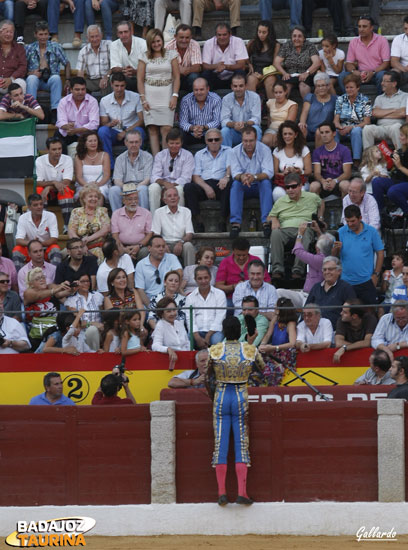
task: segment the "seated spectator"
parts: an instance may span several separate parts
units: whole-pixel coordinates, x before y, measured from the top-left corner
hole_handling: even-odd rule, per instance
[[[372,179],[372,187],[374,197],[376,200],[381,214],[385,207],[384,195],[401,209],[404,216],[408,213],[408,122],[400,127],[400,136],[401,148],[394,152],[391,158],[393,161],[392,177],[377,176]]]
[[[227,306],[233,308],[232,296],[238,284],[249,279],[248,270],[249,263],[253,260],[260,260],[260,258],[249,253],[250,245],[248,240],[242,237],[238,237],[231,242],[232,254],[222,260],[219,266],[216,277],[215,287],[225,292],[227,299]],[[270,282],[271,279],[267,270],[264,271],[264,282]]]
[[[406,254],[404,250],[400,250],[392,254],[391,264],[392,270],[385,270],[382,275],[382,279],[381,292],[384,293],[384,300],[383,304],[391,304],[392,297],[395,289],[402,285],[403,281],[402,271],[406,260]],[[382,314],[385,312],[383,310]]]
[[[120,268],[127,274],[127,285],[130,290],[134,290],[134,268],[133,263],[130,257],[127,253],[120,252],[119,247],[115,239],[111,237],[105,241],[102,247],[102,251],[105,259],[100,265],[96,275],[97,287],[98,291],[105,295],[108,295],[108,278],[109,274],[113,269]]]
[[[120,314],[121,336],[121,353],[124,358],[147,350],[142,343],[142,333],[144,330],[141,321],[141,312],[137,311],[125,311]]]
[[[179,272],[181,279],[182,275],[182,268],[180,262],[174,254],[166,253],[166,244],[161,235],[153,235],[148,243],[149,255],[138,262],[135,271],[135,286],[139,293],[144,304],[148,306],[152,298],[164,290],[164,278],[166,273],[173,270]]]
[[[29,256],[27,246],[31,240],[39,240],[45,250],[45,259],[55,266],[61,262],[61,252],[57,243],[59,235],[57,221],[55,214],[44,209],[44,203],[42,197],[37,193],[30,194],[27,200],[28,212],[21,215],[18,221],[16,236],[16,245],[12,252],[12,259],[17,270],[21,269],[25,263],[29,261]]]
[[[319,52],[319,56],[321,61],[320,70],[329,78],[327,91],[331,94],[335,95],[335,86],[338,82],[338,78],[343,69],[345,55],[344,51],[338,48],[338,40],[336,35],[332,34],[327,34],[321,42],[322,48]],[[327,118],[322,118],[320,122],[324,120],[331,120],[332,118],[325,117]]]
[[[98,329],[94,326],[88,328],[86,332],[90,333],[90,329],[94,329],[95,335],[95,339],[89,336],[87,342],[86,334],[82,327],[82,318],[85,312],[85,309],[80,309],[76,315],[74,320],[62,340],[62,348],[68,347],[70,348],[74,347],[81,353],[91,353],[97,351],[104,351],[99,349],[99,334]],[[92,342],[88,343],[89,339]]]
[[[261,20],[257,26],[257,30],[256,37],[248,43],[247,48],[249,59],[249,71],[248,76],[247,89],[251,91],[256,92],[258,88],[264,87],[267,99],[274,99],[273,85],[275,84],[277,78],[275,74],[270,74],[269,70],[279,50],[280,45],[277,41],[274,27],[272,21],[268,20]]]
[[[408,52],[406,44],[407,39],[408,35],[408,15],[403,20],[403,28],[404,32],[394,37],[391,46],[391,66],[393,71],[397,71],[400,75],[400,83],[403,88],[405,88],[408,81]]]
[[[54,281],[56,285],[60,284],[64,281],[68,281],[70,284],[79,279],[82,275],[87,274],[90,278],[91,283],[90,290],[95,290],[96,288],[97,258],[93,255],[86,255],[87,247],[82,242],[81,238],[73,238],[68,240],[66,246],[68,254],[66,258],[57,266],[55,273],[55,277]],[[22,272],[25,268],[19,271]]]
[[[164,290],[151,299],[148,307],[149,311],[147,318],[150,328],[154,330],[159,319],[160,318],[155,311],[160,301],[165,298],[170,299],[177,305],[177,320],[182,321],[186,327],[186,312],[182,309],[185,305],[186,297],[181,292],[181,278],[178,271],[168,271],[164,277]]]
[[[270,235],[270,224],[266,220],[272,206],[272,190],[271,179],[274,174],[271,151],[267,146],[262,143],[257,141],[257,132],[252,126],[243,128],[242,135],[242,143],[233,148],[231,155],[231,173],[233,180],[230,195],[230,206],[231,212],[230,221],[231,225],[230,238],[235,239],[239,234],[241,227],[244,198],[259,197],[260,201],[261,217],[261,221],[263,225],[264,236],[268,238]]]
[[[18,286],[20,297],[22,298],[27,287],[26,282],[27,273],[36,267],[41,268],[46,278],[47,284],[53,284],[56,272],[56,266],[44,260],[45,254],[43,244],[37,239],[33,239],[28,242],[27,248],[28,258],[30,259],[18,272]],[[62,283],[65,279],[59,280],[58,284]]]
[[[339,242],[336,242],[335,249],[339,244],[340,252],[340,258],[343,268],[342,275],[342,279],[352,285],[357,297],[365,304],[376,304],[378,299],[376,288],[380,278],[384,257],[384,245],[378,232],[375,228],[363,222],[359,207],[354,205],[350,205],[345,208],[344,213],[346,225],[339,229]]]
[[[15,267],[13,263],[10,259],[3,256],[3,251],[0,243],[0,271],[8,277],[9,281],[7,287],[10,291],[10,289],[16,292],[18,292],[17,272]],[[215,256],[215,249],[214,254]]]
[[[92,405],[123,405],[136,404],[136,401],[129,387],[129,379],[124,373],[120,373],[118,369],[114,368],[115,373],[106,375],[102,378],[100,387],[95,394],[92,400]],[[126,398],[120,398],[117,394],[123,387],[126,394]]]
[[[314,94],[310,93],[305,96],[299,122],[299,127],[307,141],[314,141],[316,148],[322,146],[323,142],[320,134],[319,125],[327,121],[333,121],[337,96],[330,90],[330,79],[327,73],[317,72],[313,79],[315,87]]]
[[[132,26],[129,21],[120,21],[116,27],[116,33],[119,38],[112,43],[110,49],[110,61],[111,73],[120,72],[124,74],[126,78],[126,86],[128,90],[137,92],[137,69],[139,62],[139,58],[142,53],[146,51],[146,41],[140,37],[133,36]]]
[[[0,121],[11,120],[20,120],[32,117],[36,117],[40,120],[44,120],[45,116],[41,107],[32,95],[24,93],[22,87],[16,82],[14,82],[8,86],[7,93],[0,102]]]
[[[191,182],[194,168],[194,157],[190,152],[182,148],[183,142],[181,131],[177,128],[173,128],[166,136],[167,147],[155,155],[149,188],[149,198],[150,210],[153,214],[160,206],[161,197],[163,189],[175,187],[180,195],[180,204],[184,206],[184,196],[183,189],[186,183]]]
[[[387,397],[391,399],[408,399],[408,358],[404,356],[398,356],[392,363],[390,373],[396,384],[397,384],[395,388],[391,390]]]
[[[195,354],[195,362],[196,368],[187,370],[171,378],[168,383],[168,387],[174,389],[189,388],[193,387],[196,388],[205,388],[205,378],[207,367],[208,354],[207,349],[202,349]]]
[[[363,150],[362,161],[359,168],[362,179],[366,185],[367,192],[371,194],[373,193],[372,186],[372,180],[377,177],[389,179],[390,177],[387,167],[387,162],[378,146],[374,145]]]
[[[190,344],[183,320],[177,320],[178,312],[178,307],[175,301],[169,297],[164,297],[157,302],[156,314],[159,318],[152,335],[152,351],[169,354],[169,371],[173,371],[178,358],[176,351],[190,351]]]
[[[232,93],[225,95],[222,100],[221,117],[221,121],[223,141],[226,146],[235,146],[242,142],[242,131],[244,127],[252,126],[257,131],[257,139],[261,140],[262,136],[261,123],[261,101],[259,95],[246,89],[246,76],[244,72],[237,72],[232,76],[231,85]]]
[[[390,370],[391,366],[391,362],[390,358],[385,351],[377,349],[373,351],[369,358],[370,366],[366,372],[355,380],[354,385],[391,385],[395,383]]]
[[[110,193],[111,177],[110,161],[108,155],[103,149],[102,142],[98,134],[94,129],[81,135],[78,140],[74,162],[76,182],[76,199],[85,186],[92,185],[98,188],[104,199],[108,200]],[[101,205],[103,205],[103,199],[101,199]]]
[[[306,301],[306,305],[312,303],[321,306],[333,306],[323,308],[322,316],[330,321],[334,331],[336,327],[337,321],[340,317],[340,307],[347,301],[356,298],[354,288],[347,282],[340,278],[342,273],[342,267],[339,259],[334,256],[327,256],[323,261],[322,269],[323,275],[323,281],[314,285],[311,290]]]
[[[274,61],[274,65],[278,71],[282,74],[282,79],[289,85],[289,94],[293,86],[299,87],[300,95],[304,98],[311,90],[314,74],[320,67],[320,60],[316,46],[307,40],[304,28],[297,23],[291,30],[291,39],[284,43],[281,47]]]
[[[48,0],[31,0],[31,2],[23,0],[16,0],[14,4],[12,0],[6,0],[2,3],[3,9],[3,16],[7,19],[15,22],[15,34],[17,38],[17,43],[24,44],[24,37],[25,17],[34,13],[40,16],[42,22],[45,22],[47,18],[47,8]]]
[[[231,35],[231,29],[228,23],[217,23],[215,30],[215,36],[205,42],[202,55],[203,63],[203,76],[209,84],[212,90],[229,88],[233,74],[236,70],[244,70],[246,61],[248,56],[244,41],[240,38]]]
[[[382,93],[381,84],[384,73],[390,66],[390,47],[386,38],[374,32],[374,19],[370,16],[363,15],[359,17],[357,25],[359,36],[354,38],[350,41],[347,53],[345,65],[345,71],[339,77],[339,85],[344,94],[346,83],[345,75],[349,75],[350,72],[360,78],[363,84],[374,83],[377,87],[378,94]]]
[[[0,310],[0,337],[4,340],[0,345],[0,354],[14,354],[22,352],[27,352],[31,348],[31,344],[27,336],[27,334],[23,324],[16,319],[6,315]]]
[[[332,250],[335,239],[330,233],[322,233],[319,225],[314,219],[310,226],[315,233],[317,240],[315,244],[316,253],[314,254],[305,249],[303,242],[303,236],[308,226],[308,222],[303,222],[299,227],[292,253],[301,261],[308,266],[305,282],[302,290],[290,290],[281,288],[277,290],[278,296],[288,298],[292,301],[293,305],[299,308],[303,307],[308,295],[314,284],[322,282],[323,279],[322,268],[324,258],[332,254]]]
[[[128,150],[119,155],[116,159],[113,175],[114,184],[109,191],[109,200],[113,212],[121,208],[124,185],[131,185],[137,192],[141,207],[147,210],[149,209],[149,191],[148,187],[152,173],[153,159],[152,155],[148,152],[141,149],[143,138],[141,133],[137,130],[130,130],[125,137],[125,144]]]
[[[76,69],[77,69],[77,76],[85,78],[87,91],[91,93],[96,91],[100,91],[103,97],[111,92],[111,88],[109,79],[110,73],[110,39],[102,40],[102,31],[99,25],[89,25],[87,29],[87,35],[88,43],[82,47],[78,54]],[[105,3],[101,2],[102,6]]]
[[[0,272],[0,308],[6,316],[12,317],[20,321],[21,317],[20,312],[21,310],[21,302],[18,293],[14,291],[9,289],[10,279],[9,275],[1,271]]]
[[[394,352],[408,347],[408,303],[404,300],[398,300],[392,305],[391,312],[382,316],[379,321],[372,337],[371,346],[375,349],[381,349],[385,351],[392,361]]]
[[[63,395],[63,384],[60,373],[55,372],[49,372],[44,376],[43,383],[45,390],[45,392],[30,399],[29,405],[47,405],[70,406],[74,406],[75,404],[71,399]]]
[[[92,27],[95,23],[95,12],[99,12],[102,18],[103,26],[105,34],[106,41],[112,41],[112,21],[113,13],[117,11],[119,7],[119,3],[115,0],[85,0],[85,11],[87,20],[88,28]],[[102,38],[102,32],[101,35]]]
[[[282,123],[279,127],[277,135],[277,146],[273,152],[274,174],[274,180],[275,186],[273,190],[273,201],[275,202],[281,197],[285,195],[285,186],[284,181],[287,174],[292,173],[296,173],[300,175],[302,185],[308,182],[308,179],[312,172],[312,167],[311,154],[309,149],[306,145],[306,141],[297,124],[291,121],[287,121]]]
[[[143,111],[139,94],[126,89],[126,79],[123,73],[114,73],[111,78],[111,84],[113,92],[101,99],[100,104],[100,121],[101,125],[98,130],[98,134],[103,144],[103,149],[109,154],[112,171],[114,166],[113,150],[113,146],[123,141],[131,130],[136,130],[142,137],[142,143],[145,137],[145,133],[143,127]]]
[[[333,356],[333,362],[339,363],[345,352],[370,347],[371,345],[371,339],[377,324],[377,320],[375,316],[366,309],[361,307],[362,302],[357,299],[351,300],[345,302],[341,311],[341,317],[337,320],[335,336],[335,347],[339,348]]]
[[[248,267],[248,280],[238,283],[233,294],[232,299],[235,309],[234,315],[237,316],[242,312],[241,307],[242,301],[245,296],[253,296],[257,298],[259,305],[259,309],[260,313],[270,320],[272,319],[277,299],[277,295],[276,288],[268,282],[264,281],[266,268],[264,263],[258,259],[254,259],[249,262]]]
[[[187,145],[204,143],[205,132],[211,128],[219,128],[221,120],[221,106],[222,102],[220,96],[216,93],[210,92],[208,83],[204,78],[198,77],[193,83],[193,91],[182,98],[180,105],[180,127],[183,131],[183,142]]]
[[[221,205],[221,220],[219,226],[219,231],[226,231],[226,223],[229,213],[229,198],[231,182],[230,179],[230,161],[231,149],[223,145],[221,132],[218,129],[214,128],[208,130],[205,134],[205,138],[206,148],[197,152],[194,157],[195,165],[192,178],[193,181],[188,183],[184,186],[184,192],[186,204],[191,211],[194,225],[196,232],[205,232],[205,228],[202,217],[200,214],[200,201],[215,199],[220,201]]]
[[[70,239],[79,237],[87,248],[89,253],[95,255],[98,261],[98,265],[102,263],[103,259],[102,246],[106,236],[110,230],[110,221],[106,208],[98,206],[102,197],[101,193],[96,185],[86,185],[80,192],[79,197],[82,207],[73,209],[70,219],[68,229],[68,235]]]
[[[64,224],[64,232],[66,234],[70,216],[74,203],[74,192],[71,188],[73,177],[73,165],[72,158],[67,155],[62,155],[63,146],[62,141],[56,137],[49,137],[46,141],[47,154],[37,157],[35,163],[37,178],[37,185],[36,190],[41,196],[45,205],[53,200],[57,199],[58,203],[61,208]]]
[[[125,253],[129,255],[135,263],[148,255],[147,245],[153,233],[151,229],[152,221],[151,213],[146,209],[139,205],[139,195],[137,183],[126,183],[121,186],[122,191],[121,193],[124,206],[113,212],[111,222],[112,235],[116,242],[121,254]]]
[[[103,316],[104,326],[101,336],[101,340],[104,351],[105,352],[120,354],[121,352],[120,329],[120,311],[113,309],[107,312],[104,312]]]
[[[14,41],[15,28],[12,20],[4,19],[0,24],[0,61],[2,66],[0,80],[0,94],[6,94],[9,86],[13,83],[17,84],[22,88],[24,96],[26,90],[26,83],[24,79],[27,73],[27,60],[24,45]]]
[[[50,91],[51,109],[51,116],[50,123],[55,125],[57,118],[57,108],[62,95],[62,83],[60,75],[60,70],[61,66],[65,67],[66,89],[69,82],[71,71],[70,63],[61,45],[55,42],[49,41],[49,34],[48,23],[44,20],[36,22],[34,33],[36,41],[26,47],[27,67],[27,94],[32,95],[36,100],[38,90]],[[28,6],[23,0],[18,0],[15,5]],[[40,0],[37,4],[37,6],[42,4],[44,0]]]
[[[80,48],[82,44],[81,36],[84,29],[85,21],[89,24],[94,21],[89,20],[88,14],[85,10],[85,0],[67,0],[61,4],[61,0],[48,0],[47,17],[50,28],[50,33],[52,36],[52,41],[58,42],[58,35],[59,17],[67,3],[70,10],[73,14],[74,24],[74,37],[72,41],[72,47],[76,49]],[[61,10],[61,6],[64,8]]]
[[[311,302],[303,309],[303,321],[300,322],[297,327],[296,348],[305,353],[314,350],[330,348],[333,336],[333,329],[330,320],[321,316],[321,311],[318,305]]]
[[[310,184],[310,191],[319,195],[324,199],[332,195],[340,196],[344,196],[348,193],[349,182],[352,166],[352,157],[349,148],[341,144],[336,142],[336,129],[333,122],[323,122],[318,127],[320,135],[323,145],[313,151],[312,161],[314,172],[313,176],[315,181]]]
[[[291,349],[295,347],[296,339],[296,325],[298,317],[297,313],[293,308],[293,303],[288,298],[279,298],[276,303],[276,309],[273,313],[267,330],[260,342],[259,351],[264,354],[272,354]]]
[[[257,297],[248,295],[242,299],[242,311],[238,318],[241,325],[241,335],[239,341],[243,342],[247,342],[257,347],[261,342],[268,329],[269,323],[267,317],[264,315],[259,313],[259,303]],[[251,317],[255,320],[256,330],[250,337],[248,333],[247,316]]]
[[[408,266],[404,260],[404,264],[402,268],[402,284],[395,287],[392,293],[391,298],[391,303],[395,303],[397,301],[402,301],[400,300],[408,301]]]
[[[343,199],[343,209],[341,221],[344,225],[345,221],[344,213],[347,206],[352,205],[358,206],[361,212],[362,220],[365,224],[369,225],[380,231],[381,225],[380,216],[377,203],[373,196],[366,192],[366,184],[364,183],[362,178],[356,177],[351,179],[347,194]]]
[[[194,15],[192,24],[194,29],[197,40],[202,40],[201,30],[203,21],[204,11],[216,11],[229,9],[230,15],[231,32],[235,37],[240,26],[240,16],[241,0],[193,0],[193,11]]]
[[[190,265],[194,264],[195,256],[195,249],[192,241],[194,233],[194,229],[192,223],[190,210],[185,207],[179,206],[180,198],[176,188],[167,188],[163,194],[163,199],[166,205],[156,210],[153,216],[152,227],[153,234],[160,234],[166,242],[168,251],[171,252],[178,257],[182,257],[184,266]]]
[[[302,187],[300,175],[296,172],[290,172],[285,177],[284,182],[286,195],[281,197],[274,205],[268,216],[272,224],[271,244],[272,256],[272,278],[281,279],[284,275],[284,247],[288,245],[293,246],[298,232],[298,228],[300,224],[306,221],[312,221],[312,216],[317,213],[319,218],[323,218],[324,207],[324,203],[316,194],[302,191]],[[292,269],[292,277],[298,279],[303,277],[305,266],[303,262],[296,258]],[[314,233],[311,227],[307,227],[302,237],[305,250],[307,251],[314,237]]]
[[[192,320],[190,318],[190,310],[187,308],[187,315],[188,327],[192,326],[195,345],[197,349],[207,348],[222,341],[224,337],[222,331],[222,321],[225,319],[227,302],[224,292],[212,286],[211,285],[211,274],[209,268],[203,265],[199,265],[195,271],[195,278],[198,288],[186,297],[185,308],[193,307]]]
[[[102,309],[104,300],[104,296],[98,291],[92,291],[91,286],[91,277],[86,273],[80,276],[75,282],[77,283],[73,288],[74,294],[68,296],[63,305],[69,310],[76,312],[82,310],[82,314],[78,319],[77,326],[80,330],[82,338],[80,338],[81,344],[85,343],[88,347],[87,351],[96,351],[100,350],[101,346],[100,332],[102,331],[102,327],[101,316],[98,310]],[[83,348],[82,352],[86,352]]]
[[[122,310],[131,309],[136,309],[140,310],[140,314],[141,322],[140,327],[140,332],[144,334],[145,330],[143,327],[145,319],[145,313],[139,292],[135,289],[129,289],[127,281],[127,275],[124,269],[120,268],[115,268],[108,274],[108,285],[109,293],[104,300],[104,310],[114,309],[113,308]]]
[[[344,78],[344,85],[346,92],[337,98],[336,103],[334,120],[334,124],[341,137],[346,138],[351,141],[352,154],[355,168],[358,169],[361,159],[363,144],[362,140],[363,128],[370,123],[372,111],[371,103],[368,97],[360,93],[361,80],[359,75],[350,74]]]
[[[195,268],[199,265],[205,265],[210,269],[211,275],[211,285],[216,287],[216,276],[218,268],[214,265],[216,257],[216,252],[214,247],[210,246],[202,246],[197,252],[195,258],[196,264],[184,267],[183,272],[183,280],[182,284],[184,293],[187,295],[197,288],[197,285],[194,276]]]
[[[296,0],[261,0],[259,6],[261,14],[261,18],[265,20],[272,20],[273,16],[273,10],[290,9],[290,24],[289,28],[293,31],[294,26],[301,24],[302,20],[302,1]]]
[[[202,69],[202,60],[201,49],[199,43],[192,39],[192,28],[187,24],[181,23],[176,29],[175,37],[164,46],[168,50],[173,50],[177,52],[180,72],[180,89],[188,92],[192,92],[193,83],[199,75]]]
[[[277,145],[277,137],[278,131],[282,123],[290,121],[295,121],[297,117],[298,107],[297,103],[288,99],[289,93],[289,86],[284,82],[280,80],[273,85],[274,98],[268,100],[266,104],[268,111],[268,126],[262,139],[262,142],[272,148]]]
[[[60,137],[63,143],[63,152],[67,154],[67,147],[70,146],[68,154],[73,157],[75,152],[79,136],[91,130],[97,130],[99,123],[99,108],[97,100],[86,92],[86,83],[84,78],[80,77],[73,77],[70,81],[71,93],[61,99],[58,106],[57,113],[57,120],[56,125],[58,129],[54,135]]]
[[[74,355],[75,356],[79,355],[79,351],[74,346],[70,347],[62,347],[62,341],[63,337],[68,331],[76,316],[70,312],[62,311],[57,314],[56,321],[56,325],[51,327],[45,331],[40,344],[34,353],[53,353]]]
[[[375,98],[371,115],[377,119],[375,124],[369,124],[363,127],[363,148],[364,150],[374,145],[375,141],[380,141],[385,139],[391,140],[395,149],[399,149],[402,146],[399,138],[401,125],[404,124],[406,116],[406,107],[408,95],[400,90],[400,74],[395,71],[385,71],[381,83],[383,93]]]

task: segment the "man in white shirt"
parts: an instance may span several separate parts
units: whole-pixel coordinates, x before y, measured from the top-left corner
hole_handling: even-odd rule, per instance
[[[401,87],[404,89],[408,83],[408,15],[403,20],[403,28],[404,32],[393,39],[391,47],[391,65],[392,69],[400,73],[401,79]]]
[[[27,203],[29,211],[20,216],[17,227],[16,236],[16,245],[12,252],[12,259],[16,267],[17,271],[29,260],[27,246],[30,241],[37,238],[42,244],[45,249],[45,259],[54,265],[58,265],[61,261],[61,251],[57,243],[59,235],[57,219],[54,213],[44,210],[44,203],[42,197],[38,193],[34,193],[28,196]]]
[[[195,270],[195,279],[198,288],[188,295],[185,304],[186,308],[193,306],[192,322],[195,345],[196,349],[204,349],[222,341],[224,337],[222,331],[222,323],[226,315],[226,297],[224,292],[211,286],[211,274],[208,266],[198,266]],[[187,309],[188,329],[190,332],[190,311]],[[203,309],[194,309],[196,308],[205,308]]]
[[[185,207],[179,206],[180,198],[176,188],[170,188],[165,190],[163,197],[166,206],[160,208],[155,211],[152,223],[152,229],[153,233],[162,235],[168,246],[169,251],[178,257],[182,256],[183,260],[184,266],[195,264],[195,248],[191,241],[194,233],[191,215],[191,211]]]
[[[109,80],[110,70],[110,52],[111,40],[102,40],[102,31],[99,25],[88,25],[87,32],[88,43],[79,51],[77,63],[77,75],[85,78],[88,92],[100,91],[103,97],[111,92]]]
[[[3,339],[3,341],[0,345],[0,354],[14,354],[29,350],[31,346],[24,327],[24,324],[11,317],[6,316],[0,311],[0,335]]]
[[[108,276],[111,270],[117,268],[123,268],[127,274],[128,288],[133,290],[134,286],[134,266],[131,257],[126,253],[121,255],[116,241],[113,237],[106,240],[102,247],[102,251],[105,257],[104,262],[99,266],[96,277],[97,285],[97,290],[106,296],[109,294],[109,291],[107,282]]]
[[[128,21],[122,21],[117,24],[117,35],[119,38],[111,44],[110,55],[110,61],[111,73],[122,72],[126,78],[126,88],[137,93],[137,68],[140,55],[146,51],[146,43],[144,39],[132,35],[132,24]]]
[[[331,346],[333,335],[333,329],[330,320],[321,317],[321,311],[318,305],[310,303],[303,309],[303,316],[304,320],[298,324],[297,331],[296,348],[305,353],[314,350],[325,349]]]
[[[196,369],[188,369],[170,379],[167,386],[174,389],[187,388],[203,388],[205,383],[205,376],[207,368],[208,353],[207,349],[202,349],[196,353],[195,358]]]
[[[47,204],[48,200],[56,197],[61,210],[64,222],[64,233],[67,233],[69,220],[74,204],[74,191],[70,186],[73,179],[73,162],[70,156],[62,154],[63,146],[62,140],[57,137],[51,137],[46,140],[46,145],[48,154],[37,157],[36,162],[37,186],[37,193],[41,194],[45,204]]]
[[[344,209],[351,204],[357,205],[360,208],[363,222],[374,227],[379,231],[381,227],[381,223],[378,205],[377,202],[373,196],[366,192],[366,185],[361,177],[355,177],[350,182],[348,193],[343,199],[343,209],[341,222],[345,225]]]
[[[276,303],[278,298],[276,288],[271,284],[264,281],[265,269],[265,265],[260,259],[254,259],[249,262],[248,267],[248,274],[249,280],[241,282],[236,286],[232,297],[235,309],[234,315],[237,316],[242,312],[242,301],[245,296],[254,296],[258,301],[260,314],[271,320],[273,316]]]

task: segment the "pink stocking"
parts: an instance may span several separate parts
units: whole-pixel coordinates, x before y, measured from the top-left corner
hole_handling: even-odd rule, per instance
[[[243,497],[248,498],[246,487],[247,483],[247,476],[248,468],[246,463],[236,463],[235,465],[235,469],[238,482],[238,495]]]
[[[215,466],[218,489],[218,495],[220,496],[226,494],[226,485],[225,487],[226,480],[227,468],[227,464],[219,464]]]

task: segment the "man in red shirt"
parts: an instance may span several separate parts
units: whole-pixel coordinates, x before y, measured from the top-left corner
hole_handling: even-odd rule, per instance
[[[109,374],[102,378],[100,387],[99,387],[92,400],[92,405],[117,405],[136,404],[136,401],[129,387],[129,380],[127,376],[120,373],[116,366],[112,372],[114,374]],[[117,394],[123,386],[127,397],[125,398],[120,398]]]

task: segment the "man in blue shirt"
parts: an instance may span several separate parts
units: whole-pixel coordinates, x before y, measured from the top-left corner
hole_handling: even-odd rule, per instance
[[[63,395],[63,383],[60,374],[55,372],[50,372],[45,375],[43,381],[45,392],[38,395],[32,398],[29,403],[31,405],[51,405],[72,406],[76,404],[69,398]]]
[[[241,227],[243,204],[243,198],[260,197],[261,220],[263,224],[264,237],[269,238],[271,234],[271,229],[267,218],[272,206],[272,192],[271,179],[274,174],[273,160],[270,148],[257,140],[257,132],[253,126],[246,126],[242,132],[242,143],[233,148],[231,156],[231,173],[233,180],[230,196],[230,206],[231,214],[230,219],[231,225],[230,238],[234,239],[238,237]]]
[[[361,212],[359,207],[353,204],[346,207],[344,211],[345,220],[347,225],[342,227],[339,231],[339,242],[334,245],[340,252],[340,258],[343,266],[342,279],[352,285],[358,298],[365,304],[376,304],[378,299],[376,289],[384,258],[384,246],[377,230],[373,227],[362,222]],[[373,262],[376,254],[375,267]]]

